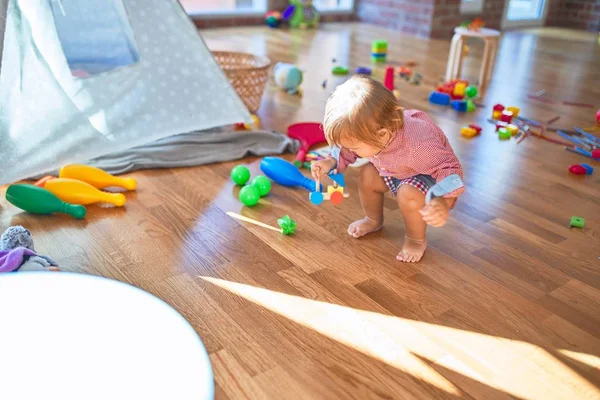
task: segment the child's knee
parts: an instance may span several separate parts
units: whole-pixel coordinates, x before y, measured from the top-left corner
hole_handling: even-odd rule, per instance
[[[410,209],[421,209],[424,205],[425,195],[420,191],[416,188],[410,185],[402,185],[398,188],[397,195],[397,199],[398,203],[401,208]]]
[[[378,188],[382,179],[379,174],[376,168],[370,162],[361,168],[359,178],[359,185],[364,188]]]

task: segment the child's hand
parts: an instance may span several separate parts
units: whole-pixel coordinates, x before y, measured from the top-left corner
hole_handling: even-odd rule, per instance
[[[328,158],[326,159],[314,162],[311,165],[311,174],[314,180],[323,180],[323,178],[327,176],[330,171],[334,168],[336,164],[336,160],[332,158]]]
[[[422,215],[424,221],[428,224],[435,227],[440,227],[445,225],[448,219],[449,215],[449,206],[443,197],[438,197],[431,200],[430,204],[421,209],[420,212]]]

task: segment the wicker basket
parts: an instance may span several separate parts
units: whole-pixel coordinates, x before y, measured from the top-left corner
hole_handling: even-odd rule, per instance
[[[230,81],[233,87],[248,109],[251,113],[255,113],[259,107],[269,77],[271,62],[268,58],[245,53],[234,52],[214,51],[213,54],[216,60]]]

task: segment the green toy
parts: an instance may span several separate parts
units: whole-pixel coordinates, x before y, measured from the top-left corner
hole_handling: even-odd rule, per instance
[[[238,165],[232,169],[231,174],[231,179],[238,185],[242,186],[246,184],[250,178],[250,173],[249,169],[245,166],[241,165]]]
[[[257,188],[253,186],[249,185],[242,188],[239,193],[239,198],[242,203],[246,206],[251,207],[255,205],[259,202],[260,198],[260,194]]]
[[[8,187],[6,194],[6,199],[15,206],[25,211],[36,214],[52,214],[57,212],[67,214],[79,219],[85,218],[86,213],[86,208],[81,205],[76,205],[67,203],[59,199],[56,195],[45,189],[37,186],[24,184],[15,184]]]
[[[291,28],[317,28],[319,21],[319,14],[315,7],[312,4],[312,0],[290,0],[290,4],[283,14],[284,20],[287,20]]]
[[[332,69],[332,74],[337,75],[348,75],[349,71],[348,67],[342,66],[334,66]]]
[[[469,99],[465,102],[467,102],[467,112],[471,112],[476,110],[476,107],[474,103],[471,99]]]
[[[265,176],[261,175],[254,178],[251,183],[251,186],[255,187],[258,190],[260,197],[263,197],[270,193],[271,187],[271,181]]]
[[[295,221],[290,218],[288,214],[278,219],[278,224],[282,230],[283,235],[292,235],[296,232],[295,231],[297,225]]]
[[[478,92],[477,88],[476,87],[471,85],[466,88],[465,93],[468,98],[473,98],[477,96]]]
[[[575,227],[583,229],[585,221],[584,218],[574,216],[571,217],[570,227]]]
[[[499,139],[502,140],[509,140],[511,137],[512,136],[510,132],[505,128],[500,128],[498,131]]]

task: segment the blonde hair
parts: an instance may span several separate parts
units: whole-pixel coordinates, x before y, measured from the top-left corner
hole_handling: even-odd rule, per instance
[[[326,104],[323,126],[328,144],[340,147],[340,142],[349,139],[353,139],[377,147],[382,148],[396,132],[403,128],[403,109],[392,92],[386,88],[379,82],[366,76],[356,75],[335,89]]]

